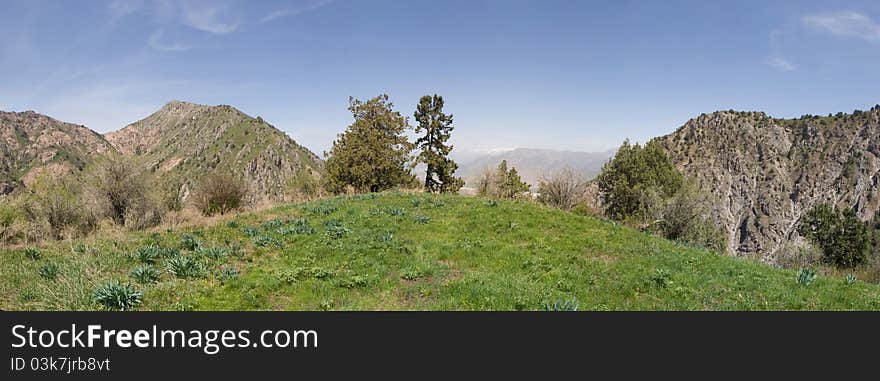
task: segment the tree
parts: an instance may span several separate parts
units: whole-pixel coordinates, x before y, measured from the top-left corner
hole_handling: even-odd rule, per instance
[[[427,191],[435,193],[457,192],[463,184],[462,179],[454,177],[454,173],[458,167],[456,163],[447,156],[453,147],[446,144],[453,129],[453,115],[443,114],[444,99],[436,94],[432,96],[422,96],[415,112],[414,117],[418,124],[415,128],[416,133],[424,133],[415,141],[415,146],[421,150],[416,159],[416,163],[423,163],[427,166],[425,182],[425,187]]]
[[[506,198],[515,198],[528,191],[530,186],[522,180],[515,168],[507,169],[507,164],[506,160],[502,160],[496,171],[496,180],[498,184],[497,188],[499,193],[497,197]]]
[[[683,175],[677,171],[660,146],[652,141],[643,147],[638,144],[631,145],[627,139],[621,146],[613,159],[606,163],[597,178],[598,187],[608,216],[618,220],[635,218],[650,222],[657,207],[675,194],[682,185]]]
[[[329,153],[325,153],[328,158],[325,167],[327,172],[326,187],[330,192],[341,193],[350,188],[357,192],[376,192],[411,183],[415,179],[406,167],[412,148],[404,133],[409,127],[408,120],[398,112],[394,111],[388,96],[384,94],[363,102],[350,97],[350,108],[355,121],[335,140]]]
[[[97,166],[92,181],[93,192],[97,200],[104,205],[108,217],[112,218],[118,225],[126,225],[129,219],[140,219],[138,214],[145,209],[154,209],[147,206],[151,203],[148,197],[149,186],[147,174],[141,166],[133,160],[120,157],[108,157]],[[142,224],[138,220],[138,225]]]
[[[811,209],[802,219],[797,231],[803,236],[820,247],[823,253],[823,260],[827,263],[843,268],[855,267],[866,262],[869,248],[869,240],[867,228],[858,218],[855,212],[850,208],[840,211],[827,204],[820,204]]]

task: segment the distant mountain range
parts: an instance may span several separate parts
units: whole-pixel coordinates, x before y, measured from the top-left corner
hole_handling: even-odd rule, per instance
[[[77,175],[97,157],[114,152],[142,160],[160,180],[173,181],[180,188],[180,194],[186,196],[203,176],[215,170],[229,171],[241,175],[248,185],[252,199],[283,197],[290,178],[304,171],[313,177],[320,177],[323,172],[323,163],[318,156],[260,118],[253,118],[230,106],[207,106],[173,100],[155,113],[120,130],[102,135],[83,126],[66,123],[32,112],[0,112],[0,141],[5,143],[0,148],[0,194],[9,193],[21,186],[27,186],[41,174],[47,172],[53,176],[68,174]]]
[[[599,173],[602,167],[614,154],[615,150],[600,152],[590,152],[568,151],[545,149],[519,148],[512,150],[487,154],[463,163],[459,163],[459,168],[456,174],[464,179],[470,187],[476,179],[485,169],[494,170],[502,160],[506,160],[509,166],[515,167],[522,178],[534,188],[535,188],[542,177],[566,168],[570,169],[583,176],[587,179],[591,179]]]

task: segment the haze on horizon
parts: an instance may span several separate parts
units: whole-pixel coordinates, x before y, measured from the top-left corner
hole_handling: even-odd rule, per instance
[[[363,99],[387,92],[401,113],[410,117],[420,95],[442,94],[457,125],[452,139],[459,154],[525,147],[598,152],[616,147],[625,137],[640,141],[670,132],[699,113],[730,109],[764,111],[776,117],[847,112],[880,103],[876,90],[880,77],[875,65],[880,55],[880,3],[869,1],[824,2],[820,1],[621,1],[617,2],[493,0],[408,1],[310,0],[285,1],[115,0],[87,2],[0,0],[0,111],[34,110],[66,122],[80,123],[100,132],[111,132],[148,115],[172,99],[208,104],[229,104],[253,116],[260,116],[315,152],[323,152],[352,119],[346,107],[349,95]]]

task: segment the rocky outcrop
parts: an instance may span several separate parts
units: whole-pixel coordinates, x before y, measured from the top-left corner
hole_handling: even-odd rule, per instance
[[[0,194],[10,193],[24,185],[30,185],[44,173],[53,177],[79,173],[95,157],[115,150],[104,137],[81,125],[61,122],[52,118],[31,111],[23,112],[0,112]]]
[[[672,134],[656,139],[665,147],[676,166],[686,174],[699,180],[704,190],[714,195],[718,201],[714,213],[727,229],[729,251],[741,255],[757,256],[768,262],[777,261],[786,243],[797,239],[797,226],[801,217],[816,204],[826,202],[843,207],[853,207],[862,219],[871,219],[880,207],[880,110],[880,105],[869,111],[823,117],[807,116],[797,119],[776,119],[759,112],[738,112],[728,111],[705,114],[689,121]]]

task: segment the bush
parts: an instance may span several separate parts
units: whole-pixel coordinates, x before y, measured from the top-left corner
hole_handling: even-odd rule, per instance
[[[97,225],[97,217],[84,207],[85,203],[81,196],[81,191],[77,185],[67,178],[55,179],[41,176],[33,183],[30,193],[23,197],[21,204],[21,210],[29,224],[31,239],[51,238],[56,239],[61,239],[70,234],[81,235],[93,231]]]
[[[712,199],[705,193],[701,192],[695,182],[685,178],[682,186],[664,206],[659,225],[662,234],[665,238],[709,249],[718,252],[724,252],[727,240],[723,228],[717,224],[711,216]]]
[[[823,253],[823,261],[841,268],[852,268],[866,263],[868,258],[869,244],[868,233],[866,227],[858,218],[852,209],[846,209],[841,212],[827,204],[820,204],[809,211],[802,219],[798,228],[800,234],[821,248]]]
[[[299,201],[307,201],[315,199],[323,195],[324,192],[319,177],[315,174],[311,168],[306,167],[299,170],[289,181],[288,188],[289,188],[293,199]]]
[[[108,310],[116,310],[121,311],[130,310],[139,306],[142,302],[142,292],[135,289],[129,284],[123,285],[116,281],[111,281],[100,286],[93,292],[93,300]]]
[[[538,200],[545,204],[567,211],[572,210],[576,205],[582,201],[586,183],[582,177],[570,169],[567,168],[542,178],[539,183],[538,190],[539,195]]]
[[[661,147],[656,143],[650,142],[643,147],[638,144],[631,145],[627,139],[621,146],[612,160],[605,164],[597,178],[597,182],[606,213],[610,217],[617,220],[638,219],[645,223],[649,223],[652,217],[651,212],[655,209],[654,204],[672,197],[680,188],[684,177],[677,171]]]
[[[215,172],[204,177],[197,189],[193,198],[193,202],[197,209],[203,214],[207,216],[218,214],[224,214],[237,209],[243,205],[246,194],[246,187],[245,183],[229,174],[221,172]]]
[[[160,222],[161,216],[156,203],[148,197],[149,188],[148,178],[143,168],[134,161],[120,157],[110,157],[97,165],[93,172],[91,184],[91,192],[106,216],[114,220],[117,224],[134,229],[140,229],[156,225]]]

